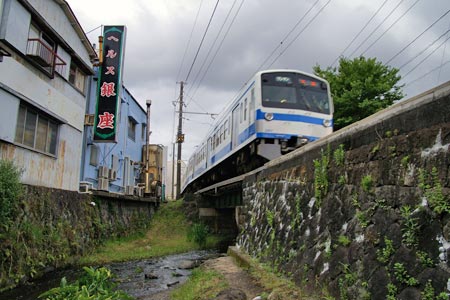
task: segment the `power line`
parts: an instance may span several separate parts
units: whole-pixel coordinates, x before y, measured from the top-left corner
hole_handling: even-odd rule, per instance
[[[362,52],[361,56],[363,55],[376,43],[399,21],[420,1],[421,0],[416,0],[406,11],[389,26],[377,39],[373,42]]]
[[[439,40],[449,32],[450,32],[450,29],[449,29],[440,36],[426,47],[417,54],[402,65],[397,69],[401,69],[417,58],[419,56],[422,54],[432,46]]]
[[[331,1],[332,0],[328,0],[327,2],[312,18],[303,28],[295,37],[286,47],[283,51],[280,52],[280,53],[272,62],[268,67],[269,69],[278,59],[278,58],[282,56],[285,52],[297,39],[309,26],[317,17],[328,5]]]
[[[385,0],[377,10],[363,27],[358,33],[351,41],[341,53],[336,58],[331,65],[331,66],[335,65],[335,64],[338,60],[353,43],[360,35],[374,18],[381,10],[387,2],[389,0]]]
[[[419,77],[413,80],[412,80],[405,84],[405,86],[408,86],[412,84],[412,83],[417,81],[425,77],[441,68],[446,65],[450,63],[450,60],[447,61],[439,66],[433,69]]]
[[[441,66],[442,64],[443,63],[446,51],[447,44],[445,44],[441,60]],[[438,77],[437,79],[438,83],[440,78],[442,68],[439,71]],[[449,30],[447,31],[450,31],[450,22],[449,25]]]
[[[386,21],[398,8],[404,0],[400,0],[400,1],[382,21],[371,33],[367,36],[349,56],[351,57],[355,53],[356,53],[359,48],[380,28]]]
[[[219,3],[219,0],[217,0],[216,4],[210,18],[207,26],[204,33],[201,41],[198,48],[195,56],[188,73],[185,80],[187,82],[197,58],[200,50],[204,41],[205,37],[207,33],[212,20],[216,11],[217,7]]]
[[[227,30],[224,35],[212,58],[205,71],[196,88],[196,89],[192,95],[192,97],[194,97],[201,83],[208,72],[211,66],[217,55],[230,31],[230,30],[236,19],[239,13],[244,2],[244,0],[242,0],[241,3],[233,17],[233,18],[228,27]]]
[[[319,2],[321,0],[317,0],[303,15],[299,20],[291,29],[281,41],[272,51],[261,64],[256,70],[254,73],[255,73],[260,70],[263,66],[282,45],[284,42],[298,26],[312,10]]]
[[[198,17],[202,6],[203,0],[201,0],[193,25],[191,30],[187,45],[185,48],[182,60],[176,79],[178,81],[182,68],[184,64],[185,58],[190,45],[195,27],[198,20]]]
[[[386,64],[388,64],[405,50],[418,39],[426,32],[430,29],[443,18],[450,12],[450,10],[447,10],[447,11],[428,27],[420,34],[415,38],[407,45],[403,48],[396,54],[387,61]]]
[[[234,1],[225,18],[211,46],[209,49],[207,54],[202,64],[193,81],[191,90],[193,88],[197,81],[198,76],[199,76],[202,71],[204,66],[208,59],[220,35],[221,34],[224,27],[237,1],[238,0],[234,0]]]
[[[442,46],[450,39],[450,36],[446,39],[437,47],[431,52],[415,66],[402,77],[406,77],[412,72],[426,60],[435,52]]]

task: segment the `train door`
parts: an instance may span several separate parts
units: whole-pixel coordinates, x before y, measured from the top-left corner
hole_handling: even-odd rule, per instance
[[[240,106],[238,105],[233,109],[232,114],[232,149],[235,149],[239,144],[239,132],[240,114],[240,109],[239,111]]]

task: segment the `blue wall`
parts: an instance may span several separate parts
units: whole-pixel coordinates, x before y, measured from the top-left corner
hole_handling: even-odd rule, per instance
[[[120,121],[117,133],[117,143],[96,143],[92,141],[93,133],[93,126],[85,126],[83,145],[83,151],[80,181],[92,183],[94,189],[98,188],[98,170],[100,166],[107,166],[110,170],[113,166],[113,155],[118,163],[116,168],[117,172],[117,180],[109,180],[109,191],[123,193],[127,185],[135,185],[139,182],[140,164],[128,165],[133,169],[130,173],[130,179],[125,174],[127,156],[131,162],[142,162],[142,148],[145,143],[145,127],[147,122],[145,111],[127,89],[122,84],[121,93],[121,98],[119,112],[119,119]],[[90,85],[90,93],[88,99],[86,114],[95,114],[96,105],[97,85],[96,77],[95,76]],[[135,137],[133,141],[128,135],[128,125],[130,118],[135,124]],[[91,164],[91,156],[96,147],[98,154],[98,166]]]

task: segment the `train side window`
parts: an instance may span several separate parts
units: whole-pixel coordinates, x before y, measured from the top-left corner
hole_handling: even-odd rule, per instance
[[[224,139],[224,126],[223,124],[220,128],[220,135],[219,142],[221,143]]]
[[[251,93],[251,95],[249,107],[249,120],[251,124],[254,120],[255,116],[254,117],[255,103],[255,92],[254,88],[252,88]]]
[[[246,121],[247,117],[247,97],[244,101],[244,110],[243,115],[244,113],[243,120]]]
[[[228,132],[228,120],[226,120],[224,124],[224,140],[227,136]]]
[[[242,123],[243,119],[243,104],[241,101],[240,106],[240,123]]]

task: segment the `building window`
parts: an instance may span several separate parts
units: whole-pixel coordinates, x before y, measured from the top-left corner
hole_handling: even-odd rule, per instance
[[[141,131],[142,129],[141,136],[142,141],[146,141],[146,124],[142,124]]]
[[[133,119],[129,118],[128,119],[128,138],[129,138],[134,141],[135,141],[136,133],[136,123]]]
[[[15,142],[19,143],[46,153],[56,155],[56,151],[58,128],[58,124],[46,117],[42,114],[24,105],[20,105],[16,129]]]
[[[99,147],[96,145],[91,145],[90,158],[90,165],[97,167],[99,163]]]
[[[71,63],[70,67],[69,78],[69,82],[77,89],[84,94],[85,90],[85,86],[86,76],[75,64]]]
[[[51,76],[53,77],[56,68],[60,74],[64,74],[64,69],[66,64],[56,53],[57,45],[46,33],[41,30],[35,25],[31,24],[30,26],[26,53],[28,57],[35,62],[35,64]]]

